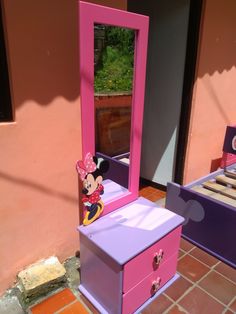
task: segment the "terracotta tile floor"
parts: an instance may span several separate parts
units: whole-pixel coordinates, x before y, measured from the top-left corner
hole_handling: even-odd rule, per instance
[[[90,313],[85,307],[76,297],[72,292],[70,289],[66,288],[55,294],[49,297],[40,303],[36,305],[35,305],[29,310],[33,314],[52,314],[56,313],[67,314],[74,314],[78,313],[81,314],[85,314]]]
[[[162,191],[150,186],[142,186],[139,191],[139,195],[144,197],[154,202],[165,197],[166,193],[163,191]]]
[[[183,239],[181,239],[179,255],[178,270],[180,278],[160,296],[149,305],[146,309],[142,311],[142,314],[176,314],[180,313],[201,314],[228,314],[236,313],[236,270],[227,265],[215,258]],[[98,314],[99,312],[82,296],[75,296],[69,289],[65,289],[60,292],[50,297],[39,304],[31,308],[31,314],[84,314],[89,313]],[[149,186],[145,186],[140,188],[140,195],[152,201],[156,201],[165,197],[165,192],[161,191]]]

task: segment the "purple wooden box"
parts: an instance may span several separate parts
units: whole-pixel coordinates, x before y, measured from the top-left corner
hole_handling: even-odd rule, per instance
[[[98,158],[101,157],[105,160],[109,161],[110,166],[108,172],[104,174],[104,180],[107,179],[111,180],[128,189],[129,175],[129,165],[124,163],[118,159],[113,157],[113,158],[98,152],[97,151],[96,155]],[[127,153],[123,155],[125,157],[129,157],[129,153]]]
[[[234,243],[236,236],[236,207],[227,204],[221,201],[214,199],[209,196],[203,195],[191,189],[195,186],[201,185],[202,183],[213,179],[218,175],[223,174],[225,169],[221,169],[210,174],[196,181],[184,186],[173,183],[168,183],[167,190],[166,207],[176,213],[184,217],[185,221],[183,228],[183,237],[225,262],[236,269],[236,247]],[[225,136],[223,147],[223,152],[229,154],[236,154],[236,126],[227,126]],[[227,167],[228,170],[236,167],[236,164]]]
[[[183,186],[173,183],[168,183],[167,190],[166,207],[170,210],[184,217],[185,221],[182,231],[183,237],[190,241],[194,244],[201,248],[235,268],[236,268],[236,247],[234,242],[236,238],[236,208],[220,201],[214,199],[209,196],[201,194],[190,189],[195,186],[200,185],[204,182],[212,179],[219,175],[224,173],[223,169],[212,173],[190,184]],[[228,169],[234,168],[236,165],[231,165]]]
[[[170,232],[183,223],[183,218],[163,208],[159,208],[153,203],[141,197],[135,201],[99,219],[89,226],[79,226],[78,229],[80,234],[81,270],[81,282],[79,289],[97,308],[102,313],[117,314],[122,312],[123,268],[127,262],[164,237]],[[154,296],[156,297],[179,277],[175,276]],[[155,298],[151,298],[142,306],[145,306]],[[136,313],[140,313],[140,308]]]

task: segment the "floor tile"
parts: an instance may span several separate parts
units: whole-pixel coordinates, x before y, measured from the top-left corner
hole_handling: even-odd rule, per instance
[[[202,250],[196,247],[189,253],[193,256],[199,260],[206,264],[210,267],[211,267],[218,263],[219,261],[219,260]]]
[[[192,286],[192,284],[187,280],[182,277],[181,277],[173,283],[165,292],[165,294],[169,296],[172,300],[177,301],[188,289],[188,288]]]
[[[149,192],[144,190],[140,190],[139,192],[139,196],[146,197],[152,193]]]
[[[236,269],[234,269],[226,264],[222,262],[216,266],[215,269],[216,270],[228,278],[232,281],[236,283]]]
[[[154,192],[159,191],[155,188],[150,186],[145,186],[143,187],[140,188],[142,189],[138,190],[142,193],[150,193],[150,194]]]
[[[67,288],[51,296],[42,302],[36,305],[31,308],[31,313],[34,314],[52,314],[62,308],[62,307],[67,305],[74,301],[76,298],[72,292],[70,291],[71,290]]]
[[[236,298],[235,301],[230,305],[230,309],[232,309],[236,314]]]
[[[187,252],[185,252],[181,250],[179,250],[178,259],[179,259]]]
[[[236,285],[235,285],[229,281],[219,274],[214,271],[213,271],[207,275],[202,281],[200,281],[199,285],[203,288],[209,293],[225,304],[227,305],[236,295]]]
[[[139,196],[142,196],[154,202],[165,197],[166,196],[166,192],[162,191],[150,186],[145,186],[147,187],[142,187],[139,191]]]
[[[184,310],[181,306],[177,305],[176,305],[170,309],[167,313],[170,314],[184,314],[188,312]]]
[[[161,198],[163,198],[155,194],[149,194],[151,195],[147,195],[146,198],[151,201],[154,202],[160,199]]]
[[[196,287],[188,293],[179,303],[184,309],[186,309],[189,314],[218,314],[222,314],[222,312],[224,308],[221,304],[214,300],[214,299],[199,288],[197,287]]]
[[[86,305],[93,314],[100,314],[96,308],[91,304],[89,300],[82,295],[80,295],[80,297],[84,304],[86,304]]]
[[[78,301],[77,301],[74,303],[69,305],[63,310],[58,313],[60,314],[89,314],[89,313],[85,308],[83,304]]]
[[[163,198],[166,196],[166,192],[161,191],[157,190],[154,192],[152,193],[158,196],[158,197]]]
[[[159,199],[155,202],[157,206],[164,208],[165,208],[166,201],[166,197],[163,197]]]
[[[194,247],[194,245],[182,238],[181,237],[180,246],[180,247],[183,251],[188,252]]]
[[[158,191],[159,193],[160,190],[154,187],[150,186],[148,186],[148,190],[151,192],[157,192]]]
[[[195,282],[199,280],[210,270],[209,267],[206,266],[200,262],[189,255],[186,255],[178,261],[178,269],[177,267],[178,272],[186,277],[191,280]]]
[[[142,314],[163,314],[163,312],[169,308],[173,303],[165,296],[162,294],[156,299],[146,308],[142,312]]]

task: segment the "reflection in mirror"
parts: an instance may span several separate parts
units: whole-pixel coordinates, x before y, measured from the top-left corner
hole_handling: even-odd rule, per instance
[[[129,183],[129,169],[131,116],[133,78],[134,56],[134,47],[135,31],[130,29],[114,26],[98,24],[94,24],[94,87],[95,119],[95,149],[97,157],[101,157],[109,161],[110,165],[109,171],[104,179],[104,190],[103,201],[108,202],[128,191]]]

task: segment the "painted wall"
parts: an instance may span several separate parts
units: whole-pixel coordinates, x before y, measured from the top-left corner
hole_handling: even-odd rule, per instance
[[[79,57],[77,25],[78,21],[77,10],[77,1],[59,0],[43,1],[21,0],[3,0],[3,10],[13,105],[15,114],[15,123],[0,123],[0,225],[0,294],[13,283],[16,275],[22,268],[38,260],[55,254],[62,260],[74,254],[79,248],[79,241],[76,227],[79,223],[78,188],[78,182],[75,166],[76,160],[81,157],[80,103],[79,80]],[[126,8],[126,1],[98,1],[101,3]]]
[[[0,192],[1,196],[0,211],[0,293],[12,283],[17,272],[23,267],[41,258],[56,254],[61,260],[72,255],[79,249],[76,229],[79,219],[77,176],[75,170],[75,163],[81,154],[79,85],[76,1],[59,1],[3,0],[4,16],[12,94],[12,98],[15,114],[15,123],[0,124]]]
[[[236,31],[236,4],[235,0],[228,0],[224,1],[218,0],[206,0],[202,20],[202,28],[199,46],[199,52],[196,77],[196,81],[194,87],[189,137],[186,157],[184,177],[184,182],[187,183],[209,173],[212,170],[216,170],[222,155],[222,148],[226,126],[230,124],[236,125]]]
[[[128,10],[151,16],[150,17],[150,24],[148,54],[145,105],[142,149],[141,176],[147,179],[160,184],[165,185],[174,179],[176,148],[182,97],[182,91],[185,61],[189,8],[190,0],[175,1],[169,0],[147,1],[142,1],[128,0]]]

